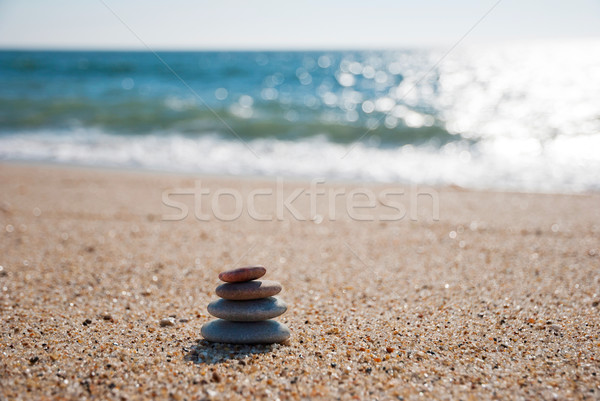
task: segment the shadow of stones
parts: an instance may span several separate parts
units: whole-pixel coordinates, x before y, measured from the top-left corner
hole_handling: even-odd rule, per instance
[[[204,340],[198,340],[197,344],[191,347],[188,352],[184,356],[184,361],[190,361],[196,364],[214,365],[229,361],[242,361],[239,363],[244,363],[247,358],[252,355],[269,353],[279,346],[276,344],[236,344],[214,343]]]

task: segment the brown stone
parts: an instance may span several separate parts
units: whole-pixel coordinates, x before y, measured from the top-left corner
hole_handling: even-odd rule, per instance
[[[282,290],[281,284],[275,281],[267,280],[253,280],[251,281],[232,283],[228,283],[222,284],[216,288],[216,293],[219,297],[230,300],[248,300],[264,298],[276,295]]]
[[[219,279],[223,281],[232,283],[239,282],[243,282],[252,280],[257,279],[265,275],[266,271],[265,267],[261,266],[248,266],[222,272],[219,275]]]

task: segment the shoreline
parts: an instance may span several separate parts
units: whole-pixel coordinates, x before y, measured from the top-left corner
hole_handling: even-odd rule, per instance
[[[175,171],[130,167],[102,166],[57,162],[13,160],[0,160],[0,168],[4,165],[9,166],[13,165],[17,166],[46,167],[61,169],[80,169],[86,171],[110,172],[130,174],[169,176],[175,178],[181,178],[198,177],[213,180],[222,179],[230,181],[261,182],[272,182],[280,178],[287,183],[305,184],[311,182],[311,178],[305,177],[277,175],[273,176],[257,175],[214,174],[197,172]],[[455,184],[449,185],[435,185],[400,182],[371,181],[335,179],[325,179],[325,185],[369,186],[382,187],[396,186],[404,188],[413,187],[425,187],[440,191],[444,190],[476,193],[530,195],[565,196],[591,196],[600,195],[600,191],[587,190],[578,192],[550,192],[526,190],[483,188],[464,187]]]
[[[599,314],[600,194],[568,195],[473,191],[448,187],[435,189],[439,198],[439,221],[431,218],[433,199],[417,205],[416,219],[384,220],[390,209],[377,205],[374,220],[360,221],[345,214],[346,197],[319,197],[314,208],[324,216],[333,204],[341,214],[334,220],[298,220],[288,211],[277,217],[277,197],[263,197],[255,206],[260,214],[275,213],[271,221],[256,220],[247,212],[230,221],[214,218],[198,220],[196,210],[207,214],[211,201],[196,209],[195,200],[186,194],[173,197],[187,207],[190,215],[176,222],[163,219],[172,211],[162,203],[164,190],[194,186],[196,176],[213,192],[227,185],[246,199],[257,189],[278,191],[274,180],[217,177],[1,162],[0,167],[0,331],[0,399],[84,398],[261,399],[451,399],[595,398],[600,392]],[[287,344],[270,346],[238,346],[208,343],[199,336],[202,325],[212,319],[205,308],[214,298],[220,270],[251,264],[264,264],[269,278],[281,282],[288,311],[277,319],[289,327],[293,336]],[[386,184],[325,184],[324,190],[384,189]],[[303,216],[311,216],[311,200],[303,197],[292,203]],[[286,181],[282,189],[286,197],[299,188],[309,188],[309,182]],[[235,213],[235,204],[225,196],[216,205],[223,214]],[[161,326],[160,321],[172,317],[174,326]]]

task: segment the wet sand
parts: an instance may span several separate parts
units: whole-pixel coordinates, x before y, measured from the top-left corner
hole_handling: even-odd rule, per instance
[[[319,184],[319,190],[345,192],[347,196],[319,196],[312,207],[309,197],[302,195],[292,204],[303,219],[295,219],[276,197],[276,179],[236,179],[37,165],[0,164],[0,399],[211,399],[429,399],[598,399],[600,395],[600,195],[549,195],[469,191],[458,188],[422,189],[415,207],[406,196],[395,209],[382,205],[351,212],[359,217],[372,213],[371,222],[349,218],[345,202],[350,191],[363,186],[356,184]],[[293,331],[289,343],[270,346],[238,346],[207,343],[200,338],[200,327],[210,319],[205,307],[213,299],[219,271],[249,264],[261,264],[269,268],[265,278],[281,282],[288,312],[279,318]],[[195,219],[192,195],[169,195],[166,200],[185,203],[191,212],[184,220],[171,220],[177,209],[163,205],[164,190],[194,187],[196,180],[212,192],[204,198],[197,214],[209,221]],[[220,195],[216,217],[210,201],[218,188],[229,188],[246,200],[252,191],[260,188],[253,214],[272,221],[257,221],[249,216],[247,201],[238,219],[232,195]],[[284,181],[285,198],[299,188],[309,189],[310,182]],[[375,185],[367,187],[375,194],[398,187]],[[406,216],[398,221],[382,221],[396,212],[396,218],[404,209]],[[162,327],[160,320],[173,316],[176,324]],[[439,202],[439,221],[433,212],[436,198]]]

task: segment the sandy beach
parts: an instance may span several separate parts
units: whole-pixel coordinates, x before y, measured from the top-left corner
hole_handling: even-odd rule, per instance
[[[310,189],[310,182],[269,179],[226,178],[23,164],[0,164],[0,399],[170,399],[179,400],[260,398],[265,399],[598,399],[600,395],[600,194],[556,195],[470,191],[459,188],[404,188],[405,192],[424,191],[416,205],[407,200],[395,209],[382,205],[357,211],[353,218],[347,213],[347,194],[365,185],[342,183],[317,185],[325,193],[314,202],[302,193],[292,205],[303,218],[298,220],[275,196],[282,187],[285,197],[299,189]],[[205,307],[213,299],[219,271],[249,264],[262,264],[268,268],[267,278],[281,282],[288,311],[278,319],[291,327],[290,343],[268,346],[215,345],[202,340],[199,328],[210,319]],[[250,214],[245,201],[239,217],[231,195],[217,196],[218,219],[210,199],[222,188],[256,202]],[[210,192],[198,208],[188,190],[200,186]],[[186,219],[175,218],[179,209],[164,204],[166,193],[168,202],[181,202],[189,210]],[[398,186],[367,185],[377,196]],[[176,324],[162,327],[160,320],[172,316]],[[393,211],[406,212],[402,219],[388,219]],[[355,219],[367,213],[372,215],[364,221]],[[439,203],[439,219],[435,216],[436,198]],[[346,195],[328,196],[336,190]]]

